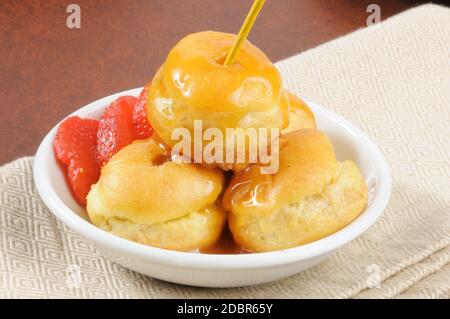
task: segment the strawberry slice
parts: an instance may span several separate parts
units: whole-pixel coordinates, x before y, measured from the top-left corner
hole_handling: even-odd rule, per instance
[[[148,89],[151,83],[144,87],[139,96],[136,104],[134,107],[132,117],[133,123],[135,127],[136,133],[136,139],[146,139],[151,136],[153,131],[151,126],[147,118],[146,110],[147,98]]]
[[[132,143],[135,138],[135,129],[132,118],[133,108],[137,102],[137,98],[132,96],[123,96],[112,102],[105,110],[100,120],[97,133],[97,161],[100,167],[106,164],[109,159],[122,148]]]
[[[62,122],[58,128],[54,142],[54,149],[56,157],[59,161],[66,169],[69,184],[77,202],[82,205],[86,205],[86,197],[92,185],[97,182],[100,174],[100,170],[97,164],[96,157],[96,139],[98,124],[98,120],[82,119],[76,116],[68,118]]]

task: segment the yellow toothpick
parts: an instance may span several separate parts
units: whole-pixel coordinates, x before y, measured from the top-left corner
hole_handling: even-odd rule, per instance
[[[224,65],[228,65],[234,63],[237,55],[241,47],[248,35],[255,21],[265,2],[265,0],[255,0],[249,13],[244,22],[234,43],[225,60]]]

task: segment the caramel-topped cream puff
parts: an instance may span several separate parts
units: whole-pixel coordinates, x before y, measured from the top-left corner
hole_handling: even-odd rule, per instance
[[[329,139],[317,130],[309,129],[295,131],[282,136],[280,142],[280,163],[278,173],[271,175],[262,175],[257,165],[253,165],[234,176],[223,197],[223,205],[229,212],[229,225],[236,242],[249,251],[257,252],[272,251],[294,247],[314,241],[334,233],[352,222],[363,210],[367,203],[367,188],[358,167],[351,161],[338,162]]]
[[[224,60],[235,40],[235,35],[225,33],[208,31],[189,35],[176,44],[155,76],[148,93],[147,113],[149,120],[157,134],[171,147],[178,141],[172,139],[172,132],[177,128],[187,128],[193,133],[195,120],[202,120],[202,129],[217,128],[226,136],[226,128],[276,128],[280,131],[288,125],[288,103],[280,75],[276,68],[263,52],[246,40],[239,51],[236,61],[230,65],[223,65]],[[225,165],[220,166],[226,169],[231,167]],[[231,151],[225,147],[224,153]]]
[[[92,188],[87,197],[87,211],[93,224],[120,237],[156,247],[182,251],[188,251],[208,247],[218,239],[225,223],[226,215],[223,209],[216,202],[222,190],[224,182],[223,173],[218,169],[207,169],[198,165],[176,163],[170,160],[170,150],[155,137],[148,140],[135,142],[127,146],[114,155],[102,169],[100,179]]]

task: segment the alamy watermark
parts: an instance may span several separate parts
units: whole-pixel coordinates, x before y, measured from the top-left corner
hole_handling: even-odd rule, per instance
[[[81,272],[81,270],[79,266],[75,264],[70,264],[66,269],[66,283],[69,288],[80,288],[82,283]]]
[[[379,265],[377,264],[371,264],[366,267],[366,272],[370,274],[366,280],[366,284],[368,288],[372,289],[377,288],[381,288],[381,269]]]
[[[80,29],[81,27],[81,9],[79,5],[75,4],[69,4],[66,9],[66,12],[70,14],[68,16],[66,19],[66,24],[67,28],[72,29]]]
[[[369,26],[380,23],[381,21],[381,7],[377,4],[371,4],[367,6],[367,13],[370,13],[366,20],[367,26]]]
[[[226,128],[225,135],[221,129],[210,127],[203,130],[203,122],[200,120],[194,120],[193,137],[190,130],[186,128],[177,128],[172,131],[171,138],[176,143],[173,147],[171,153],[172,159],[177,162],[186,163],[225,164],[259,164],[261,174],[273,174],[277,172],[279,167],[279,142],[280,132],[278,128]]]

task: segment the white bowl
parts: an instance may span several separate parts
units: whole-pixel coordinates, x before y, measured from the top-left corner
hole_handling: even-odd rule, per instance
[[[115,236],[96,227],[90,223],[85,210],[76,203],[69,190],[62,171],[57,164],[53,150],[53,142],[57,126],[50,131],[42,142],[36,154],[34,165],[34,177],[37,188],[43,200],[53,214],[65,224],[93,243],[99,251],[111,260],[138,272],[158,279],[181,284],[205,287],[233,287],[260,284],[290,276],[310,268],[323,260],[334,251],[363,233],[380,217],[388,202],[391,191],[391,177],[388,164],[380,151],[370,138],[353,125],[336,114],[313,102],[308,102],[317,119],[318,127],[330,137],[339,160],[350,159],[356,162],[363,174],[369,187],[369,202],[367,207],[355,221],[341,230],[323,239],[295,248],[272,252],[237,255],[211,255],[172,251],[146,246]],[[109,96],[94,102],[71,114],[86,118],[98,119],[107,105],[121,95],[132,95],[137,96],[142,88],[138,88]]]

